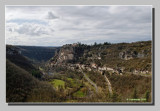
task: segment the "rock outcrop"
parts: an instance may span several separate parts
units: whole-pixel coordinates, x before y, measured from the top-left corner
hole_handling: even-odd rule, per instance
[[[73,47],[67,47],[70,49],[64,49],[62,48],[59,53],[58,55],[57,62],[58,63],[68,62],[69,60],[73,60],[74,58],[74,51]]]
[[[76,71],[83,71],[81,70],[90,71],[96,71],[102,74],[104,73],[102,72],[108,72],[111,74],[116,74],[123,75],[126,71],[130,71],[131,72],[131,74],[134,69],[150,71],[151,69],[151,65],[146,65],[151,62],[151,58],[150,60],[151,54],[151,47],[150,42],[147,41],[142,44],[144,46],[141,46],[141,42],[124,44],[103,45],[103,44],[95,46],[89,46],[82,44],[68,44],[61,47],[60,49],[55,55],[49,62],[48,65],[50,69],[54,69],[55,65],[56,67],[58,66],[62,67]],[[118,48],[121,47],[123,48]]]
[[[126,60],[132,59],[137,57],[137,52],[136,51],[132,51],[126,50],[127,51],[120,52],[119,55],[120,58]]]
[[[146,51],[143,50],[138,52],[136,51],[125,50],[125,51],[120,52],[119,55],[120,58],[125,60],[129,60],[135,58],[143,58],[147,56],[148,56]]]

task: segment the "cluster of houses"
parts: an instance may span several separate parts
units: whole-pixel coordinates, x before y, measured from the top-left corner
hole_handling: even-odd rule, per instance
[[[92,64],[68,64],[68,66],[66,66],[72,70],[76,70],[80,71],[84,70],[91,71],[97,71],[101,73],[102,75],[104,71],[107,71],[111,73],[109,74],[113,74],[113,73],[117,74],[122,75],[122,74],[124,70],[124,68],[119,68],[115,69],[108,67],[102,66],[104,67],[99,67],[94,63],[90,63]]]
[[[110,73],[111,75],[114,74],[122,75],[124,73],[124,69],[126,68],[120,67],[116,68],[106,67],[107,66],[99,67],[96,63],[86,64],[78,64],[80,63],[74,64],[69,64],[68,62],[67,67],[66,64],[61,64],[62,67],[66,67],[70,69],[72,70],[76,70],[80,72],[84,70],[91,71],[96,71],[102,74],[106,71]],[[132,74],[149,74],[152,72],[145,70],[138,70],[134,69],[136,70],[132,71]],[[56,64],[52,63],[51,63],[52,66]]]
[[[136,70],[136,69],[131,73],[136,74],[151,74],[151,72],[146,70]]]

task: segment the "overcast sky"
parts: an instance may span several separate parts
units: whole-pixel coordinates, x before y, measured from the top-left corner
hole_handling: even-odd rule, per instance
[[[61,46],[67,44],[79,42],[87,44],[94,44],[94,42],[100,43],[107,42],[116,43],[125,42],[146,41],[152,39],[152,31],[151,33],[152,25],[152,15],[151,6],[7,6],[6,9],[6,44],[19,45],[23,45],[46,46]]]

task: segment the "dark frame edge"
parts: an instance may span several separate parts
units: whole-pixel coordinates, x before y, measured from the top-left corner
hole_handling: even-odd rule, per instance
[[[152,102],[150,103],[7,103],[9,107],[10,106],[77,106],[81,105],[86,106],[94,106],[92,105],[98,106],[96,105],[102,106],[106,105],[107,106],[113,106],[111,105],[118,106],[126,106],[124,105],[131,106],[155,106],[155,8],[152,7]]]

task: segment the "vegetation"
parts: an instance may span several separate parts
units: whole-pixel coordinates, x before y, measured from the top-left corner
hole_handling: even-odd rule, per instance
[[[56,97],[58,97],[58,96],[55,91],[53,87],[45,82],[40,81],[32,76],[31,74],[18,66],[17,66],[9,61],[8,59],[6,62],[6,71],[7,69],[6,78],[6,101],[9,102],[45,102],[56,101]]]
[[[59,47],[42,47],[38,46],[40,47],[36,46],[17,46],[21,52],[22,54],[23,55],[28,58],[34,62],[45,62],[49,60],[51,58],[52,58],[55,53],[56,49],[59,49]]]
[[[42,73],[38,70],[32,70],[32,75],[35,77],[40,79],[42,77]]]
[[[146,91],[145,96],[146,102],[149,102],[150,100],[149,101],[150,97],[150,92],[148,91]]]
[[[72,95],[79,98],[84,97],[85,97],[85,93],[80,90],[76,92]]]
[[[129,101],[129,99],[146,99],[143,102],[151,102],[152,99],[151,92],[152,94],[151,85],[152,80],[151,75],[151,41],[142,42],[128,43],[123,43],[113,44],[106,42],[99,44],[95,42],[93,45],[88,45],[79,43],[73,44],[67,44],[61,47],[62,48],[45,47],[11,46],[7,46],[7,51],[6,58],[7,56],[6,67],[6,98],[7,102],[106,102],[104,103],[113,102],[141,102],[143,101]],[[142,71],[146,71],[148,73],[143,74]],[[133,71],[137,71],[136,75]],[[90,83],[91,80],[94,84]],[[110,91],[110,86],[112,91]]]
[[[65,82],[61,80],[55,79],[49,82],[56,88],[59,88],[60,87],[64,88],[65,84]]]
[[[137,98],[144,98],[144,96],[147,90],[148,92],[148,90],[151,91],[151,77],[146,77],[135,75],[129,75],[121,76],[111,75],[113,76],[108,76],[109,79],[112,85],[114,91],[121,96],[122,100],[123,101],[124,101],[128,98],[136,99]]]

